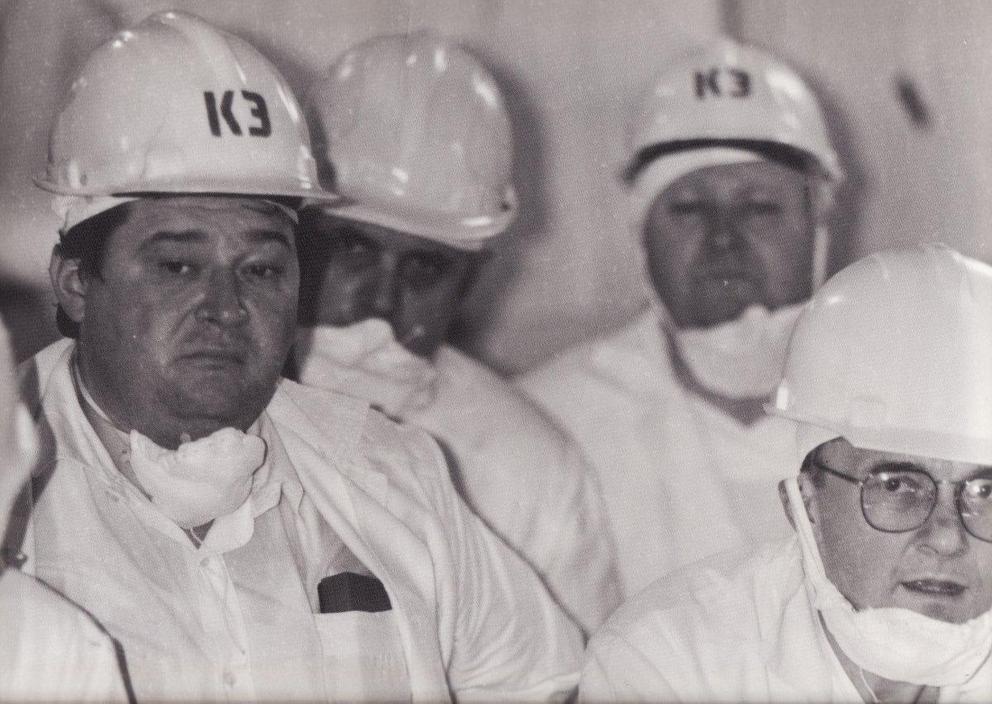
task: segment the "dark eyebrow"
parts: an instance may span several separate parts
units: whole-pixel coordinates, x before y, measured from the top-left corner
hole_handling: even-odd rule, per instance
[[[207,234],[199,230],[191,230],[171,231],[166,230],[157,232],[142,243],[138,250],[144,250],[163,243],[193,243],[206,241],[208,238]],[[257,230],[250,230],[247,234],[250,239],[257,242],[273,241],[281,244],[287,248],[291,248],[290,241],[285,234],[276,230],[261,229]]]
[[[273,241],[281,244],[288,249],[293,249],[290,241],[286,234],[277,230],[262,229],[258,230],[251,230],[247,233],[252,240],[259,242]]]
[[[173,242],[178,243],[201,242],[207,239],[206,233],[198,230],[193,230],[171,231],[166,230],[157,232],[142,243],[139,248],[141,251],[159,244]]]

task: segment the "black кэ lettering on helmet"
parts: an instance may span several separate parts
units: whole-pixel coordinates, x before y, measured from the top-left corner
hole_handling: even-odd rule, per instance
[[[696,97],[701,100],[709,96],[716,97],[724,96],[735,98],[743,98],[751,95],[751,77],[749,73],[740,69],[732,68],[712,68],[707,71],[696,71],[693,76]]]
[[[222,136],[220,120],[222,117],[232,135],[243,136],[243,131],[233,112],[235,93],[232,89],[222,92],[219,112],[215,93],[211,91],[204,92],[208,123],[212,135],[218,137]],[[244,99],[251,104],[250,115],[258,120],[257,124],[248,125],[248,132],[249,136],[268,137],[272,134],[271,121],[266,103],[262,95],[251,91],[244,90],[240,92]]]

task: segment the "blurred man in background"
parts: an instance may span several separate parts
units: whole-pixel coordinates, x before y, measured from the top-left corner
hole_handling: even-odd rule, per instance
[[[161,12],[114,36],[89,57],[54,125],[47,170],[37,183],[54,194],[65,223],[49,266],[64,338],[36,354],[24,367],[25,390],[43,442],[37,495],[23,549],[36,575],[91,613],[121,645],[133,691],[139,700],[445,701],[453,697],[545,699],[561,695],[574,686],[581,639],[526,565],[478,522],[457,497],[438,447],[425,433],[396,425],[360,401],[280,379],[294,339],[299,291],[296,207],[301,199],[334,199],[320,190],[300,107],[276,69],[249,44],[183,12]]]
[[[113,643],[84,613],[35,579],[20,572],[18,563],[24,558],[15,551],[4,550],[0,556],[0,701],[66,701],[123,702],[128,700]],[[4,535],[37,457],[38,443],[30,417],[19,398],[13,354],[6,325],[0,320],[0,455],[5,459],[0,478],[0,538]]]
[[[301,326],[295,359],[299,381],[367,399],[392,417],[423,427],[443,445],[462,494],[475,511],[540,574],[558,601],[589,633],[619,604],[614,549],[597,486],[574,441],[512,387],[486,367],[444,343],[450,327],[485,258],[489,242],[509,228],[518,207],[510,175],[513,148],[510,122],[499,87],[480,61],[455,44],[425,33],[374,38],[347,51],[312,90],[308,103],[318,160],[342,201],[305,209],[301,230]]]
[[[520,379],[520,387],[572,433],[597,469],[617,543],[624,589],[629,595],[679,565],[769,534],[785,534],[789,529],[768,492],[769,474],[790,458],[772,422],[762,417],[761,405],[777,381],[789,333],[800,308],[824,275],[828,242],[822,219],[841,173],[814,96],[793,71],[760,51],[723,40],[663,72],[635,116],[626,175],[630,224],[643,246],[645,282],[651,305],[641,317],[609,337],[581,345]]]
[[[708,560],[651,587],[623,607],[591,643],[580,692],[586,701],[887,702],[988,702],[992,688],[992,350],[992,267],[932,244],[878,253],[843,270],[820,290],[799,319],[771,413],[783,419],[782,431],[794,450],[790,477],[782,482],[782,500],[796,534],[754,552]],[[710,518],[719,507],[699,504]]]

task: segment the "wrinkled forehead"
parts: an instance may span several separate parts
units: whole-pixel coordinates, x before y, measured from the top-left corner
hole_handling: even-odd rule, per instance
[[[992,466],[896,452],[888,452],[855,447],[843,438],[836,438],[817,447],[816,454],[819,461],[833,468],[860,478],[866,476],[872,469],[888,466],[897,466],[918,469],[925,471],[937,480],[955,481],[992,473]]]
[[[268,239],[282,241],[292,247],[295,241],[295,223],[290,210],[284,206],[261,198],[234,196],[158,196],[139,198],[127,204],[128,209],[127,218],[115,237],[118,246],[128,249],[162,233],[196,233],[204,237],[238,237],[265,234]]]

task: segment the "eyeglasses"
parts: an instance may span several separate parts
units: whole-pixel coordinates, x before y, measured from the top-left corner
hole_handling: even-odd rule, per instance
[[[873,469],[863,480],[852,477],[825,465],[813,456],[811,465],[859,486],[862,512],[867,523],[878,531],[895,533],[915,530],[925,524],[936,506],[938,484],[952,484],[955,488],[955,504],[963,525],[969,534],[983,541],[992,542],[992,477],[978,477],[957,481],[937,480],[921,469],[890,465]]]

